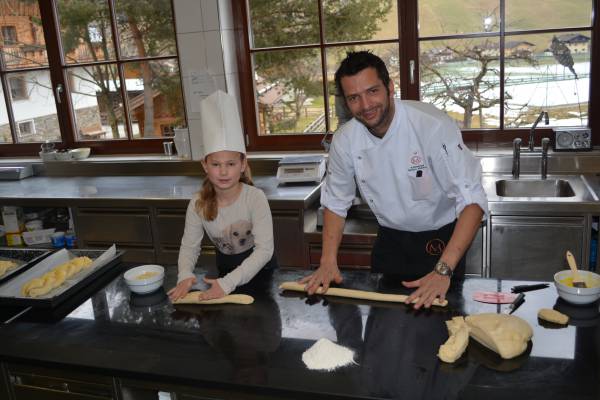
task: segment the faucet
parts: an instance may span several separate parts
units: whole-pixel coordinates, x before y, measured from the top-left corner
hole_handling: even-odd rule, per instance
[[[520,171],[520,151],[522,139],[520,138],[515,138],[513,141],[513,158],[512,173],[513,179],[519,179]]]
[[[528,148],[529,151],[532,152],[534,151],[534,137],[535,129],[543,117],[545,121],[545,125],[549,125],[549,117],[547,112],[543,111],[541,111],[534,123],[530,129]]]
[[[541,179],[544,180],[547,178],[548,155],[548,149],[550,141],[550,139],[548,138],[543,138],[541,142],[542,146],[541,167]]]

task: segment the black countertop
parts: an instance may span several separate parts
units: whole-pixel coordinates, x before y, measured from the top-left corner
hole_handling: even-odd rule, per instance
[[[407,305],[319,297],[307,298],[299,293],[280,293],[277,287],[280,282],[298,279],[303,272],[280,270],[265,287],[249,287],[244,290],[257,299],[253,305],[171,306],[163,291],[144,296],[131,295],[120,275],[90,297],[83,294],[56,312],[29,312],[0,327],[0,359],[37,364],[77,367],[102,374],[129,377],[156,382],[182,384],[205,388],[216,387],[283,398],[435,399],[471,398],[600,399],[600,319],[598,302],[590,306],[576,307],[559,300],[553,287],[526,294],[526,301],[514,314],[528,321],[535,334],[526,353],[512,360],[505,360],[471,340],[465,355],[454,364],[443,364],[436,356],[439,346],[448,338],[444,322],[453,316],[486,312],[506,312],[507,307],[474,302],[470,299],[475,290],[506,291],[519,282],[469,278],[449,291],[449,307],[415,311]],[[326,338],[356,350],[356,364],[331,372],[309,371],[301,360],[302,353],[321,338]],[[366,272],[346,272],[344,286],[386,292],[404,292],[398,285]],[[573,317],[566,328],[544,327],[537,319],[537,310],[543,307],[557,308]],[[165,289],[174,286],[175,268],[168,268]],[[5,318],[17,310],[4,308],[0,313]]]

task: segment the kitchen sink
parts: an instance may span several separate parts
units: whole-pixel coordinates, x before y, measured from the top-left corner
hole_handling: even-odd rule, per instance
[[[496,195],[503,197],[574,197],[575,193],[571,185],[567,180],[559,179],[533,180],[512,180],[505,179],[496,181]]]

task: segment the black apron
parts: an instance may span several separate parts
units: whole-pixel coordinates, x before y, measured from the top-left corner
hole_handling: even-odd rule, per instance
[[[379,226],[378,234],[371,255],[371,267],[374,272],[397,276],[404,280],[412,280],[420,278],[432,271],[448,243],[456,225],[455,221],[436,230],[417,232],[410,232]],[[453,277],[460,279],[464,278],[465,268],[465,258],[463,257],[459,262],[454,270]]]
[[[219,278],[224,276],[236,268],[248,257],[252,254],[253,248],[241,253],[229,255],[221,252],[216,247],[216,264]],[[274,253],[270,260],[246,285],[250,285],[250,283],[261,284],[259,283],[269,281],[273,274],[273,271],[279,267]]]

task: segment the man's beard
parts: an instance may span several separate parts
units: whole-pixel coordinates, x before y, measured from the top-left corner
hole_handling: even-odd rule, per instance
[[[382,136],[382,132],[381,134],[374,131],[385,122],[386,122],[389,116],[390,112],[390,103],[389,98],[386,104],[382,107],[383,109],[380,118],[374,123],[370,124],[362,118],[357,118],[370,132],[377,136]]]

